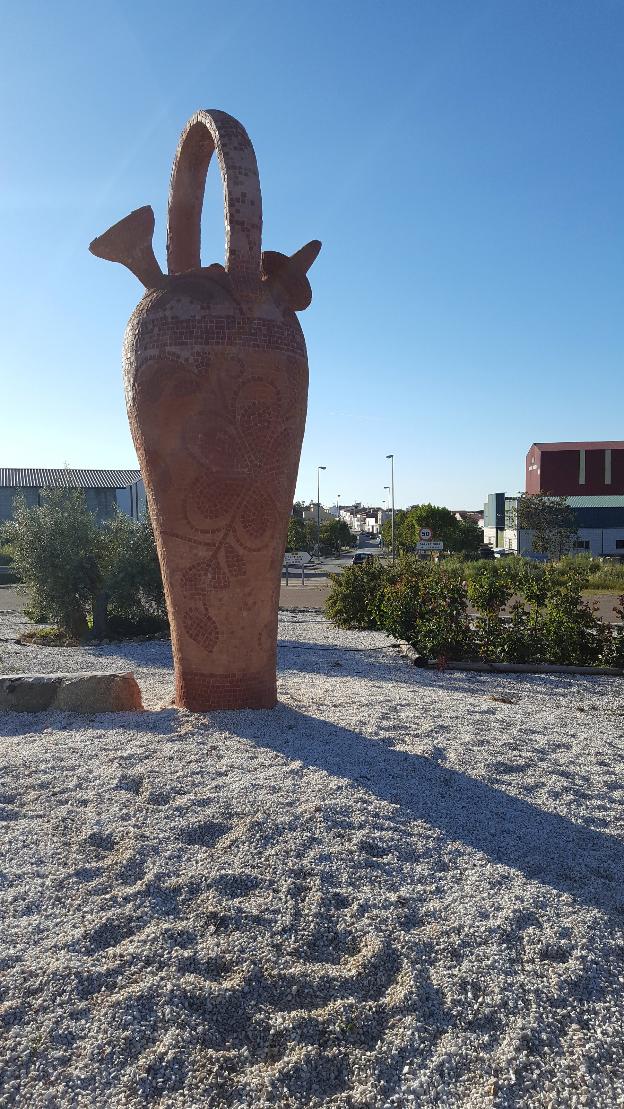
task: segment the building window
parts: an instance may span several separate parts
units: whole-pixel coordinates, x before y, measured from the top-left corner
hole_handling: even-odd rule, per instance
[[[624,539],[619,539],[615,541],[615,548],[618,550],[624,550]]]
[[[611,461],[612,463],[611,454],[611,449],[605,449],[605,484],[607,485],[611,484]]]
[[[581,449],[579,452],[579,485],[585,484],[585,450]]]
[[[577,550],[590,550],[590,540],[578,539],[573,542],[573,548]]]

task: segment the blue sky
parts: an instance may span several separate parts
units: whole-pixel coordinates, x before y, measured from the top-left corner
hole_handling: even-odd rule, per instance
[[[395,452],[397,506],[427,500],[453,507],[477,507],[489,491],[522,489],[524,454],[533,440],[624,439],[623,329],[624,5],[618,0],[290,0],[99,3],[5,4],[0,54],[2,157],[0,188],[3,324],[0,465],[127,467],[137,464],[125,417],[120,367],[122,333],[142,287],[125,269],[92,258],[87,243],[135,207],[150,203],[156,212],[155,251],[164,266],[166,201],[171,164],[181,127],[198,107],[221,107],[244,122],[257,151],[263,195],[265,248],[289,253],[316,237],[324,247],[310,274],[315,301],[300,317],[308,345],[312,387],[297,495],[316,498],[316,465],[324,464],[321,499],[381,503],[389,476],[386,453]],[[205,194],[203,264],[224,260],[220,177],[212,165]]]

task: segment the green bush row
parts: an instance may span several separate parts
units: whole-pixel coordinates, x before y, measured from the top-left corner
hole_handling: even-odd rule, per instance
[[[563,577],[570,569],[576,574],[581,572],[584,582],[583,589],[611,591],[618,594],[624,592],[624,564],[606,558],[602,559],[583,553],[565,556],[551,565],[556,565],[558,574]],[[455,554],[444,558],[444,567],[460,568],[466,578],[470,578],[474,573],[478,572],[482,562],[478,559],[460,554]],[[513,568],[528,564],[535,566],[535,562],[516,555],[511,555],[502,560],[511,573],[516,572]]]
[[[467,575],[466,565],[448,560],[437,565],[405,555],[393,566],[384,567],[377,560],[351,567],[331,577],[331,589],[325,606],[329,619],[340,627],[378,629],[406,641],[427,659],[473,659],[482,661],[624,666],[624,627],[602,622],[581,596],[590,572],[588,564],[574,560],[542,565],[521,558],[471,564]],[[617,611],[624,620],[624,595]]]

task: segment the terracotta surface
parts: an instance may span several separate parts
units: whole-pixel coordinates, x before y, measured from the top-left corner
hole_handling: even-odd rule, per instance
[[[314,241],[289,258],[274,251],[261,256],[261,199],[255,155],[246,132],[236,120],[221,111],[199,111],[182,132],[174,164],[169,198],[168,275],[162,275],[151,246],[154,218],[151,208],[139,209],[91,244],[93,254],[126,264],[148,288],[127,326],[123,355],[126,398],[131,429],[147,491],[162,568],[172,632],[177,704],[198,711],[222,708],[268,708],[276,704],[276,642],[280,575],[304,429],[307,401],[308,367],[304,337],[294,312],[306,307],[312,298],[306,273],[321,246]],[[200,266],[200,224],[206,171],[215,150],[225,189],[226,265]]]

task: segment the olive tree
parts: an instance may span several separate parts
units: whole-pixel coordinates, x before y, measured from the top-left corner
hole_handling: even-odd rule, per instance
[[[55,489],[42,492],[39,506],[29,507],[19,499],[9,533],[14,563],[30,599],[29,613],[35,619],[54,623],[75,639],[84,640],[89,633],[91,624],[95,637],[106,635],[109,618],[114,631],[122,635],[164,630],[167,624],[163,584],[150,518],[137,521],[120,512],[100,527],[94,515],[88,510],[84,494],[76,489]]]
[[[518,498],[516,513],[517,526],[523,530],[533,531],[532,547],[535,552],[546,555],[551,559],[561,558],[570,551],[574,539],[578,533],[575,515],[566,498],[547,493],[524,494]]]
[[[100,566],[101,538],[95,517],[89,512],[84,495],[76,489],[51,489],[42,491],[39,506],[28,507],[22,497],[17,499],[10,531],[14,563],[31,600],[31,610],[36,619],[53,621],[75,639],[83,639],[88,631],[88,614],[101,587],[102,577]]]

